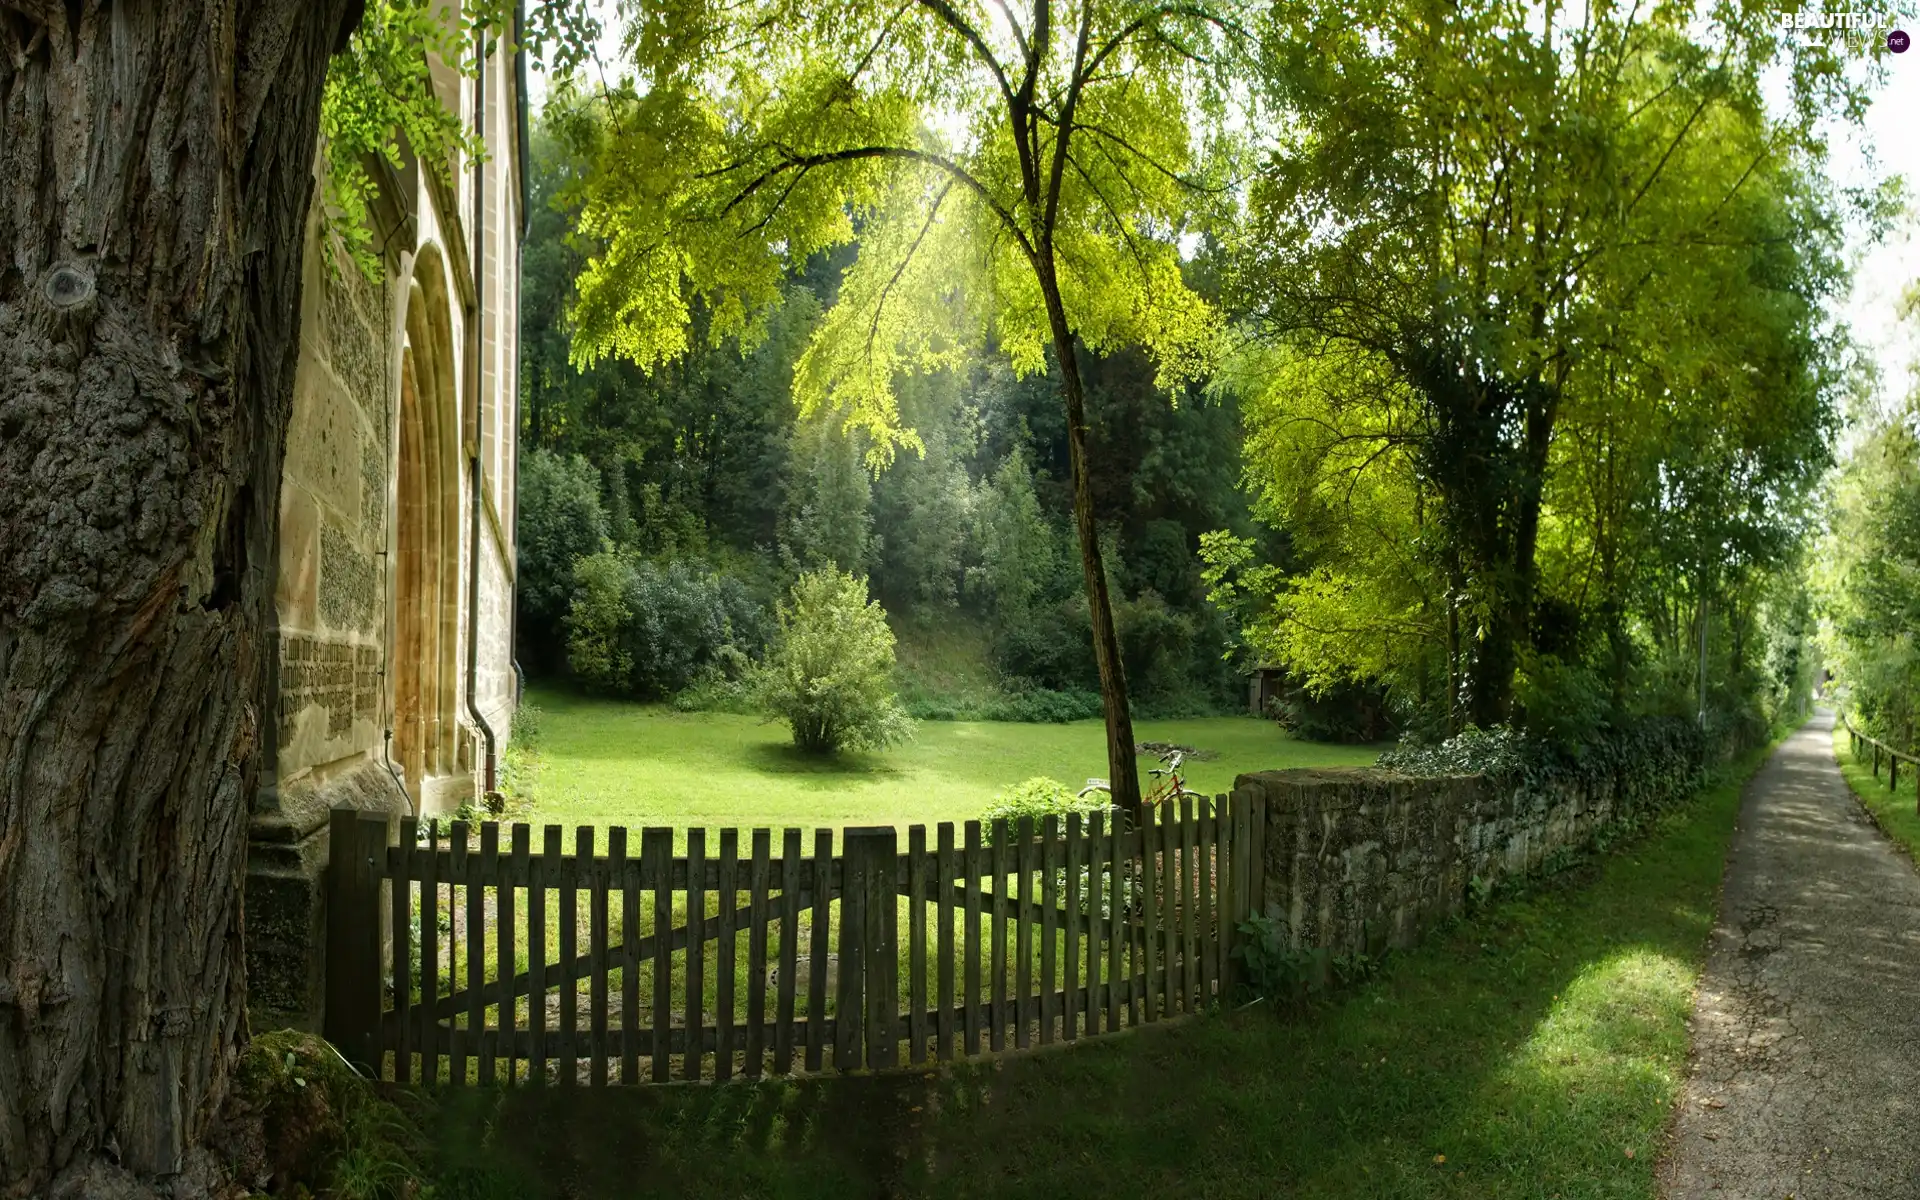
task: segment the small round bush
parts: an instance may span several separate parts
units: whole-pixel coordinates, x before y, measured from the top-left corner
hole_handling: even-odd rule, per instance
[[[869,600],[866,581],[833,569],[804,573],[793,587],[790,603],[780,607],[777,637],[758,679],[760,704],[771,717],[788,722],[797,748],[814,753],[832,753],[844,749],[880,749],[909,739],[914,725],[894,692],[895,640],[880,604]]]

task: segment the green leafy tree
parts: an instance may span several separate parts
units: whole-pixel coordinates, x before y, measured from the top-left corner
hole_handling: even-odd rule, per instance
[[[792,430],[788,486],[789,507],[781,542],[784,558],[800,570],[830,568],[865,576],[873,553],[872,483],[862,464],[857,439],[845,435],[829,414],[801,422]]]
[[[911,738],[914,725],[894,694],[895,638],[878,603],[869,600],[865,581],[850,574],[832,569],[803,573],[793,587],[790,603],[780,607],[778,636],[756,683],[760,703],[771,716],[789,723],[796,747],[811,753],[833,753],[843,749],[881,749]]]
[[[981,563],[975,570],[976,593],[987,605],[995,623],[1003,629],[1030,622],[1035,605],[1057,573],[1056,537],[1043,515],[1035,489],[1032,470],[1024,447],[1017,445],[993,472],[976,511],[974,540]]]
[[[543,631],[554,630],[565,615],[574,593],[574,563],[603,549],[610,529],[601,501],[599,473],[581,456],[564,457],[535,447],[522,453],[518,483],[518,565],[516,595],[524,625]]]
[[[1847,691],[1846,706],[1851,717],[1864,731],[1904,748],[1920,747],[1920,435],[1920,373],[1916,373],[1905,398],[1883,407],[1873,402],[1870,381],[1862,380],[1856,441],[1828,489],[1828,525],[1810,569],[1812,590],[1821,618],[1820,649]],[[1910,314],[1920,296],[1918,288],[1909,297]]]
[[[616,101],[589,189],[582,227],[605,242],[579,282],[577,361],[615,354],[649,366],[685,352],[694,304],[714,315],[708,337],[749,332],[776,300],[782,280],[813,254],[858,240],[859,250],[795,374],[795,395],[804,410],[836,406],[866,438],[876,464],[919,441],[899,420],[895,378],[954,363],[962,348],[991,341],[1023,372],[1040,371],[1050,356],[1060,376],[1070,453],[1075,517],[1107,723],[1109,765],[1117,799],[1135,805],[1139,794],[1125,679],[1095,522],[1079,351],[1141,345],[1170,383],[1202,369],[1214,335],[1213,311],[1182,279],[1178,238],[1224,209],[1230,99],[1247,95],[1229,77],[1248,41],[1241,2],[1091,4],[1034,0],[1030,8],[930,0],[899,6],[766,0],[725,7],[678,0],[643,7],[631,32],[640,92]]]
[[[1629,637],[1622,573],[1599,589],[1579,577],[1599,524],[1576,532],[1555,478],[1591,450],[1610,516],[1650,502],[1664,509],[1656,533],[1730,516],[1756,496],[1746,528],[1766,529],[1824,451],[1826,381],[1818,305],[1838,278],[1831,261],[1832,205],[1814,176],[1820,150],[1811,117],[1847,104],[1834,59],[1816,46],[1791,60],[1797,113],[1776,122],[1761,99],[1761,76],[1783,57],[1771,24],[1753,14],[1685,5],[1560,7],[1500,2],[1458,6],[1411,2],[1360,7],[1284,4],[1274,9],[1267,76],[1298,118],[1259,176],[1235,287],[1281,358],[1267,379],[1268,453],[1309,473],[1258,467],[1269,511],[1295,515],[1371,488],[1401,553],[1356,529],[1334,530],[1308,580],[1289,587],[1291,662],[1308,670],[1324,655],[1371,674],[1383,655],[1407,673],[1441,641],[1451,722],[1490,724],[1516,717],[1515,696],[1589,655],[1588,600],[1605,596],[1617,638]],[[1562,434],[1623,403],[1657,434],[1636,446],[1629,418],[1583,450]],[[1709,411],[1739,417],[1734,435],[1686,451],[1681,429]],[[1715,472],[1742,482],[1709,496]],[[1720,587],[1694,557],[1696,586]],[[1616,520],[1598,541],[1626,532]]]

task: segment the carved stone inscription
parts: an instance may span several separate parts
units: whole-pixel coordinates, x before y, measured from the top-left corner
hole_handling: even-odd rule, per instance
[[[348,734],[355,719],[378,720],[380,655],[376,647],[324,641],[288,632],[281,637],[279,732],[281,746],[292,741],[298,716],[306,707],[318,705],[327,712],[327,737],[335,738]]]

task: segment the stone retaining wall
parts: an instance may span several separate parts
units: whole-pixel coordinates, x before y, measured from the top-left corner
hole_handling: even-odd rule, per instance
[[[1675,762],[1636,786],[1617,773],[1598,772],[1545,784],[1501,783],[1482,775],[1422,779],[1373,768],[1326,768],[1262,772],[1238,776],[1236,788],[1260,792],[1267,802],[1264,860],[1266,914],[1289,925],[1293,946],[1347,954],[1410,946],[1427,927],[1463,910],[1478,880],[1486,885],[1536,872],[1557,851],[1587,848],[1603,832],[1687,795],[1697,784],[1691,767]]]

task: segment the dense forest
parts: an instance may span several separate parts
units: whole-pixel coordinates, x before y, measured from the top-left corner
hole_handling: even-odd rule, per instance
[[[1904,380],[1858,380],[1845,456],[1828,483],[1825,497],[1831,521],[1810,560],[1815,608],[1821,619],[1820,646],[1831,669],[1848,690],[1848,713],[1864,732],[1901,747],[1920,747],[1920,361],[1915,361]],[[1920,283],[1905,294],[1902,310],[1909,327],[1920,321]]]
[[[900,380],[901,417],[920,442],[872,470],[865,438],[830,415],[802,418],[791,395],[795,363],[832,302],[847,255],[820,254],[786,279],[761,340],[704,342],[649,374],[619,359],[574,369],[566,314],[583,259],[566,185],[584,170],[549,128],[534,137],[534,213],[525,254],[521,516],[523,666],[543,674],[564,672],[607,692],[698,707],[733,705],[740,666],[765,650],[774,604],[800,570],[827,564],[866,577],[900,636],[903,695],[915,716],[1057,720],[1100,716],[1098,685],[1071,524],[1065,427],[1053,371],[1019,379],[991,352]],[[1156,385],[1154,366],[1135,350],[1085,356],[1095,497],[1129,682],[1146,713],[1180,716],[1246,707],[1238,629],[1207,598],[1198,551],[1203,535],[1223,529],[1279,546],[1252,521],[1241,478],[1241,419],[1233,394],[1196,385],[1171,393]],[[1189,266],[1205,287],[1206,258]]]
[[[1807,547],[1855,358],[1830,309],[1849,278],[1840,251],[1849,219],[1882,227],[1897,207],[1891,194],[1840,195],[1826,176],[1822,120],[1857,113],[1859,82],[1828,49],[1739,19],[1598,7],[1578,24],[1521,6],[1154,10],[1083,48],[1135,56],[1127,79],[932,19],[920,42],[855,5],[840,29],[776,4],[748,13],[666,5],[634,26],[635,75],[616,87],[560,89],[535,139],[533,227],[525,254],[521,652],[528,667],[609,692],[696,708],[746,706],[742,681],[767,647],[778,602],[802,571],[825,564],[866,578],[900,639],[900,694],[914,715],[1041,719],[1128,715],[1243,710],[1250,668],[1278,668],[1286,682],[1271,714],[1309,737],[1430,739],[1509,725],[1575,750],[1607,729],[1659,714],[1750,735],[1804,700],[1819,659]],[[1102,619],[1115,631],[1124,678],[1101,669]],[[1790,97],[1767,100],[1762,78],[1790,65]],[[1005,103],[1018,136],[997,142]]]

